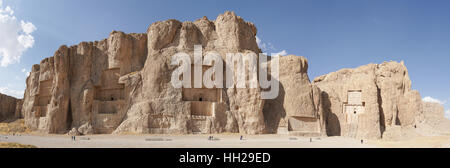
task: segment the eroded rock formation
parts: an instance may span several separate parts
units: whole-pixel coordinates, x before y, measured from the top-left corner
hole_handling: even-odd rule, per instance
[[[450,120],[445,117],[444,107],[441,104],[429,102],[423,102],[422,105],[424,119],[424,123],[428,125],[433,129],[437,131],[448,133],[450,132]]]
[[[84,42],[72,47],[62,46],[53,57],[45,59],[38,65],[34,65],[28,78],[23,108],[26,123],[31,129],[48,133],[66,133],[70,130],[83,134],[104,133],[218,133],[226,132],[254,134],[260,134],[269,132],[265,122],[274,123],[272,118],[264,118],[264,102],[261,98],[261,88],[225,88],[221,89],[193,88],[175,88],[170,84],[172,72],[179,66],[171,65],[172,55],[183,52],[193,57],[194,45],[202,45],[202,55],[213,51],[221,55],[224,62],[224,69],[231,68],[225,57],[227,53],[260,53],[256,40],[257,27],[231,12],[226,12],[213,21],[209,20],[205,17],[194,22],[180,22],[176,20],[170,20],[153,23],[148,29],[146,34],[127,34],[120,32],[112,32],[109,38],[98,42]],[[281,62],[292,67],[293,71],[282,71],[283,75],[288,75],[292,72],[292,77],[281,78],[284,85],[295,86],[290,80],[298,80],[301,84],[287,90],[297,93],[308,92],[299,98],[291,99],[290,94],[281,96],[287,97],[284,105],[277,108],[269,106],[267,108],[285,112],[291,117],[300,117],[295,128],[304,123],[312,123],[314,133],[320,132],[318,108],[320,100],[306,74],[307,64],[304,58],[289,57],[291,63],[285,58]],[[298,100],[304,101],[307,109],[299,111],[294,103]]]
[[[107,39],[94,42],[83,42],[72,47],[61,46],[52,57],[42,60],[40,64],[34,65],[28,78],[22,108],[16,116],[24,116],[26,125],[33,130],[48,133],[90,134],[131,133],[172,134],[207,133],[235,133],[256,134],[271,133],[316,136],[344,136],[374,139],[382,138],[387,129],[401,127],[417,127],[440,116],[429,111],[437,110],[427,104],[423,104],[419,93],[411,89],[411,82],[406,68],[403,63],[389,62],[365,65],[355,69],[345,69],[316,78],[311,84],[308,74],[308,62],[305,57],[287,56],[279,58],[280,75],[278,79],[280,83],[280,91],[277,99],[265,100],[261,99],[261,94],[264,90],[259,87],[253,88],[217,88],[209,89],[204,86],[197,88],[174,88],[171,83],[171,75],[180,65],[172,65],[172,56],[181,52],[186,53],[194,60],[195,45],[202,45],[201,52],[203,57],[210,52],[215,52],[222,56],[224,70],[236,68],[225,57],[227,53],[260,53],[256,40],[257,28],[232,12],[226,12],[213,21],[205,17],[193,22],[182,22],[175,20],[170,20],[153,23],[144,34],[126,34],[122,32],[113,31]],[[204,73],[210,66],[201,66]],[[273,60],[269,60],[264,66],[269,66]]]
[[[23,109],[26,125],[33,130],[37,130],[49,133],[66,133],[68,129],[77,128],[83,133],[89,133],[85,127],[92,127],[96,133],[110,133],[119,125],[126,113],[125,109],[128,104],[124,102],[130,101],[129,93],[132,88],[127,87],[125,84],[119,83],[120,76],[139,71],[143,66],[147,56],[147,36],[144,34],[127,34],[115,31],[111,33],[109,38],[98,42],[84,42],[72,47],[62,46],[56,51],[54,56],[43,60],[39,65],[34,65],[29,77],[27,79],[27,87],[24,98]]]
[[[308,63],[307,59],[303,57],[290,55],[291,56],[284,56],[279,58],[280,73],[279,75],[280,89],[278,97],[272,100],[268,100],[265,102],[264,113],[265,115],[267,128],[269,133],[279,133],[277,134],[290,133],[296,135],[323,135],[326,133],[325,128],[325,124],[323,120],[323,111],[321,103],[320,91],[316,86],[312,85],[308,76]]]
[[[148,30],[148,56],[144,68],[140,72],[127,77],[122,77],[125,85],[130,84],[132,88],[136,88],[136,92],[132,93],[133,100],[124,120],[114,133],[126,132],[143,133],[206,133],[239,132],[253,134],[264,133],[265,127],[262,112],[263,102],[260,98],[260,89],[223,89],[189,88],[177,89],[172,87],[170,81],[172,73],[178,66],[171,65],[172,56],[180,52],[188,53],[193,59],[194,45],[202,44],[203,55],[210,51],[214,51],[225,57],[226,53],[249,52],[259,53],[260,51],[256,43],[256,29],[253,24],[245,21],[231,12],[227,12],[212,22],[205,17],[194,22],[182,22],[171,20],[153,23]],[[228,64],[224,58],[225,68]]]
[[[370,64],[354,69],[345,69],[316,78],[314,82],[322,91],[322,95],[323,107],[326,115],[327,134],[333,136],[345,136],[376,139],[381,137],[387,126],[388,127],[399,125],[404,127],[413,126],[423,121],[422,107],[422,101],[419,93],[411,89],[411,83],[407,69],[403,63],[391,62],[386,62],[381,64]]]
[[[21,100],[10,96],[5,95],[0,93],[0,121],[16,117],[17,113],[20,113]],[[20,109],[17,109],[18,108]]]

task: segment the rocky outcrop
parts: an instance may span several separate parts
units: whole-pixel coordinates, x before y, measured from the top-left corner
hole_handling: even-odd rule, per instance
[[[0,93],[0,121],[7,120],[5,119],[10,119],[15,117],[17,104],[20,104],[21,100],[10,96],[4,95]]]
[[[398,125],[403,127],[414,126],[423,120],[422,109],[422,103],[420,95],[417,91],[411,90],[411,82],[406,68],[403,63],[391,62],[387,62],[380,64],[370,64],[354,69],[345,69],[316,78],[314,82],[322,91],[323,106],[326,116],[327,134],[331,136],[348,136],[352,137],[376,139],[381,138],[384,131],[389,127]]]
[[[284,56],[279,58],[279,63],[280,69],[279,76],[280,88],[279,95],[276,99],[270,100],[266,100],[264,108],[264,115],[266,119],[267,128],[269,133],[288,133],[296,135],[320,135],[325,132],[325,124],[323,120],[323,112],[321,102],[320,90],[316,86],[312,85],[308,76],[308,62],[306,58],[297,56],[289,55],[291,56]]]
[[[423,115],[423,123],[426,124],[434,129],[434,130],[446,133],[450,133],[450,120],[445,117],[444,107],[441,104],[429,102],[424,102],[422,103]]]
[[[147,55],[147,36],[144,34],[127,34],[115,31],[111,33],[109,38],[101,41],[91,42],[84,42],[72,47],[62,46],[56,51],[54,56],[43,60],[39,65],[34,65],[32,71],[27,79],[27,85],[23,105],[23,111],[25,118],[25,122],[32,130],[50,133],[65,133],[73,128],[78,128],[84,125],[93,125],[96,133],[111,133],[121,122],[125,114],[125,102],[130,99],[126,93],[131,89],[119,83],[119,77],[142,69],[143,63],[146,59]]]
[[[23,118],[22,108],[23,104],[23,99],[18,99],[16,102],[15,117],[16,118]]]
[[[271,133],[312,136],[344,136],[374,139],[382,138],[386,130],[390,130],[389,137],[395,136],[397,128],[413,128],[420,127],[426,123],[442,115],[432,113],[437,109],[427,104],[423,104],[419,93],[411,89],[411,83],[404,63],[390,62],[366,65],[355,69],[345,69],[316,78],[311,84],[308,74],[308,62],[305,57],[293,56],[279,57],[279,78],[270,77],[280,83],[278,98],[263,100],[260,95],[266,91],[259,86],[243,88],[209,88],[202,86],[195,88],[176,88],[171,84],[172,75],[181,65],[173,64],[172,56],[178,53],[186,53],[193,61],[195,53],[199,53],[202,59],[209,53],[218,53],[223,61],[222,70],[238,70],[234,62],[225,58],[228,53],[260,54],[256,40],[257,28],[232,12],[225,12],[212,21],[205,17],[192,22],[182,22],[175,20],[162,21],[154,23],[142,34],[126,34],[122,32],[113,31],[107,39],[93,42],[83,42],[74,46],[61,46],[52,57],[42,60],[40,64],[34,65],[26,83],[24,100],[11,106],[13,115],[25,117],[25,124],[33,130],[48,133],[68,133],[74,135],[140,133],[163,134],[218,133],[230,132],[235,133],[256,134]],[[269,67],[276,58],[259,65]],[[201,65],[204,72],[214,65]],[[250,74],[246,73],[245,79],[250,79]],[[251,82],[247,80],[244,85],[249,86]],[[199,66],[192,63],[192,67]]]
[[[205,17],[194,22],[180,22],[176,20],[170,20],[153,23],[148,29],[147,34],[127,34],[120,32],[112,32],[107,39],[96,42],[83,42],[78,45],[69,47],[65,46],[60,47],[53,57],[45,59],[38,65],[34,65],[27,81],[27,87],[23,104],[23,112],[26,123],[32,130],[50,133],[66,133],[70,130],[77,130],[80,134],[105,133],[214,133],[228,132],[255,134],[266,133],[266,126],[263,112],[264,102],[261,98],[261,88],[238,89],[234,88],[214,89],[201,88],[197,89],[184,88],[178,89],[170,84],[172,72],[179,66],[171,64],[172,56],[176,53],[184,52],[192,57],[194,52],[194,45],[202,45],[201,51],[203,56],[211,50],[222,55],[224,63],[224,69],[229,68],[228,63],[224,56],[228,53],[260,53],[256,40],[256,27],[251,23],[247,22],[232,12],[227,12],[218,16],[215,21],[210,21]]]
[[[210,21],[205,17],[194,22],[182,22],[171,20],[153,23],[148,30],[148,58],[142,71],[127,78],[124,82],[137,90],[133,95],[134,99],[123,122],[114,133],[128,132],[141,133],[207,133],[238,132],[252,134],[259,134],[265,131],[264,117],[262,112],[263,102],[260,98],[260,88],[248,89],[204,89],[191,89],[187,88],[179,89],[173,88],[170,82],[171,74],[178,66],[171,65],[171,58],[175,53],[184,52],[193,57],[194,45],[201,44],[203,56],[210,51],[216,52],[223,56],[227,53],[248,52],[260,53],[260,51],[256,43],[256,28],[252,23],[246,22],[240,17],[231,12],[227,12],[217,17],[216,21]],[[224,66],[227,67],[227,60],[223,57]],[[202,97],[210,94],[210,98]]]
[[[441,104],[430,102],[423,102],[422,105],[424,117],[425,122],[432,124],[441,122],[442,121],[446,121],[449,120],[445,118],[445,115],[444,108]]]

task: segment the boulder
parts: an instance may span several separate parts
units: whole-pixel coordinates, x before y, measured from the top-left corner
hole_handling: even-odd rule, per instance
[[[83,135],[79,132],[78,131],[76,128],[72,128],[68,133],[68,135],[73,136],[78,136]]]

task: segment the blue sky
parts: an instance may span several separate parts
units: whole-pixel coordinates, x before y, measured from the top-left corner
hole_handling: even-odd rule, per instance
[[[212,20],[227,10],[234,11],[248,21],[254,22],[258,29],[258,36],[269,52],[285,51],[289,54],[305,56],[309,61],[309,74],[312,78],[344,68],[352,68],[371,63],[380,63],[391,60],[398,61],[404,60],[413,82],[413,88],[420,91],[422,97],[429,96],[444,103],[446,109],[450,109],[450,77],[450,9],[450,1],[446,0],[337,0],[269,1],[228,1],[195,0],[189,1],[99,0],[1,0],[4,4],[0,7],[5,15],[7,5],[14,13],[10,16],[26,23],[32,23],[35,27],[31,33],[21,32],[24,36],[31,35],[33,39],[32,47],[26,47],[17,61],[5,67],[0,67],[0,91],[19,94],[25,87],[26,74],[33,64],[38,64],[43,58],[51,56],[61,44],[73,45],[83,41],[92,41],[106,38],[113,29],[128,32],[145,32],[150,24],[156,21],[171,19],[190,21],[206,16]]]

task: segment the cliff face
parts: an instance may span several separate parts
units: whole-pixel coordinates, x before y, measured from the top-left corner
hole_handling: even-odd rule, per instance
[[[423,104],[419,93],[411,89],[411,82],[406,68],[403,63],[392,62],[365,65],[355,69],[345,69],[316,78],[311,84],[308,74],[308,62],[306,58],[297,56],[279,57],[279,78],[270,77],[280,83],[278,98],[266,100],[261,99],[262,92],[268,89],[254,88],[208,88],[204,86],[197,88],[174,88],[171,82],[172,73],[181,66],[172,64],[172,56],[178,53],[186,53],[194,60],[194,52],[201,52],[202,57],[211,52],[215,52],[220,55],[223,62],[224,78],[226,69],[238,70],[226,57],[227,53],[260,53],[256,40],[257,31],[255,26],[231,12],[226,12],[213,21],[209,20],[205,17],[192,22],[180,22],[176,20],[170,20],[153,23],[148,29],[146,34],[127,34],[115,31],[105,40],[93,42],[83,42],[75,46],[61,46],[52,57],[42,60],[40,64],[32,66],[32,71],[27,79],[27,86],[23,102],[1,106],[9,108],[16,117],[24,116],[26,125],[33,130],[48,133],[70,133],[76,135],[81,134],[140,133],[163,134],[214,133],[226,132],[252,134],[271,133],[316,136],[344,136],[361,138],[378,139],[388,130],[397,136],[394,128],[416,128],[442,117],[434,113],[436,109],[427,104]],[[270,68],[276,59],[272,59],[260,65]],[[203,72],[213,65],[202,65]],[[195,45],[202,45],[201,51],[196,50]],[[250,79],[248,72],[244,79]],[[249,86],[249,80],[244,83]]]
[[[422,106],[422,101],[420,95],[417,91],[411,90],[411,82],[409,78],[407,70],[403,63],[391,62],[386,62],[382,64],[370,64],[354,69],[345,69],[316,78],[314,82],[322,91],[323,107],[326,114],[327,134],[334,136],[346,136],[362,138],[370,138],[374,139],[381,138],[384,131],[389,127],[398,125],[403,127],[414,126],[423,121]]]
[[[321,99],[320,90],[314,85],[312,85],[308,76],[308,63],[307,59],[303,57],[290,55],[281,57],[280,56],[279,63],[280,70],[279,75],[280,89],[278,97],[275,99],[266,100],[264,108],[264,115],[266,119],[267,128],[269,133],[279,133],[277,134],[289,133],[295,135],[309,135],[314,136],[321,135],[325,135],[325,125]]]
[[[450,131],[450,120],[445,117],[444,107],[441,104],[428,102],[423,102],[422,104],[424,119],[424,123],[432,127],[433,130],[440,132],[449,133]]]
[[[127,132],[144,133],[205,133],[238,132],[253,134],[264,133],[265,127],[262,112],[263,102],[260,98],[260,89],[208,89],[204,88],[196,89],[185,88],[181,89],[173,88],[170,82],[172,73],[178,66],[171,65],[171,57],[177,53],[182,52],[189,54],[193,61],[194,45],[201,44],[203,56],[210,51],[214,51],[225,57],[226,53],[249,52],[259,53],[259,49],[256,43],[256,28],[252,23],[246,22],[241,18],[230,12],[226,12],[214,21],[210,21],[205,17],[194,22],[182,22],[171,20],[153,23],[148,30],[148,56],[142,71],[136,74],[120,78],[128,85],[136,90],[133,94],[133,99],[122,124],[117,129],[115,133]],[[229,66],[223,57],[225,66]]]
[[[204,18],[191,22],[182,22],[171,20],[153,23],[148,29],[147,34],[125,34],[121,32],[112,32],[109,38],[98,42],[84,42],[73,47],[61,46],[53,57],[45,59],[38,65],[34,65],[28,78],[23,107],[26,124],[33,130],[49,133],[65,133],[69,131],[82,134],[103,133],[216,133],[225,132],[255,134],[265,133],[274,128],[273,123],[279,122],[280,118],[270,118],[276,113],[285,112],[291,116],[300,117],[295,128],[303,123],[312,125],[308,131],[320,132],[317,112],[319,95],[314,97],[313,87],[306,75],[307,64],[304,58],[287,57],[281,60],[282,64],[289,65],[293,69],[281,72],[287,77],[280,80],[288,86],[289,94],[283,94],[284,105],[276,107],[267,106],[265,111],[260,88],[218,88],[214,89],[200,88],[174,88],[171,83],[172,72],[180,66],[171,64],[173,54],[182,52],[187,53],[193,61],[194,45],[202,45],[202,56],[211,51],[218,53],[224,62],[224,70],[233,68],[225,57],[227,53],[260,53],[256,40],[257,27],[231,12],[226,12],[213,21]],[[308,109],[297,111],[296,100],[305,100]],[[301,98],[291,98],[291,92],[297,93],[307,91]],[[289,79],[298,80],[300,85],[295,86]],[[282,126],[287,127],[287,117]],[[266,123],[270,123],[272,128],[267,128]]]
[[[147,36],[144,34],[125,34],[121,32],[112,32],[109,38],[98,42],[84,42],[72,47],[62,46],[56,51],[54,56],[43,60],[39,65],[34,65],[32,71],[27,79],[27,86],[24,99],[23,107],[23,111],[26,123],[31,129],[51,133],[65,133],[70,127],[81,128],[80,131],[87,133],[97,132],[100,133],[109,133],[115,129],[120,123],[125,114],[123,107],[125,107],[125,102],[129,100],[128,94],[124,94],[131,89],[119,83],[119,77],[126,74],[142,69],[143,63],[147,56],[147,48],[146,50]]]
[[[17,104],[20,104],[20,100],[13,97],[1,94],[0,95],[0,121],[1,121],[15,117]]]

